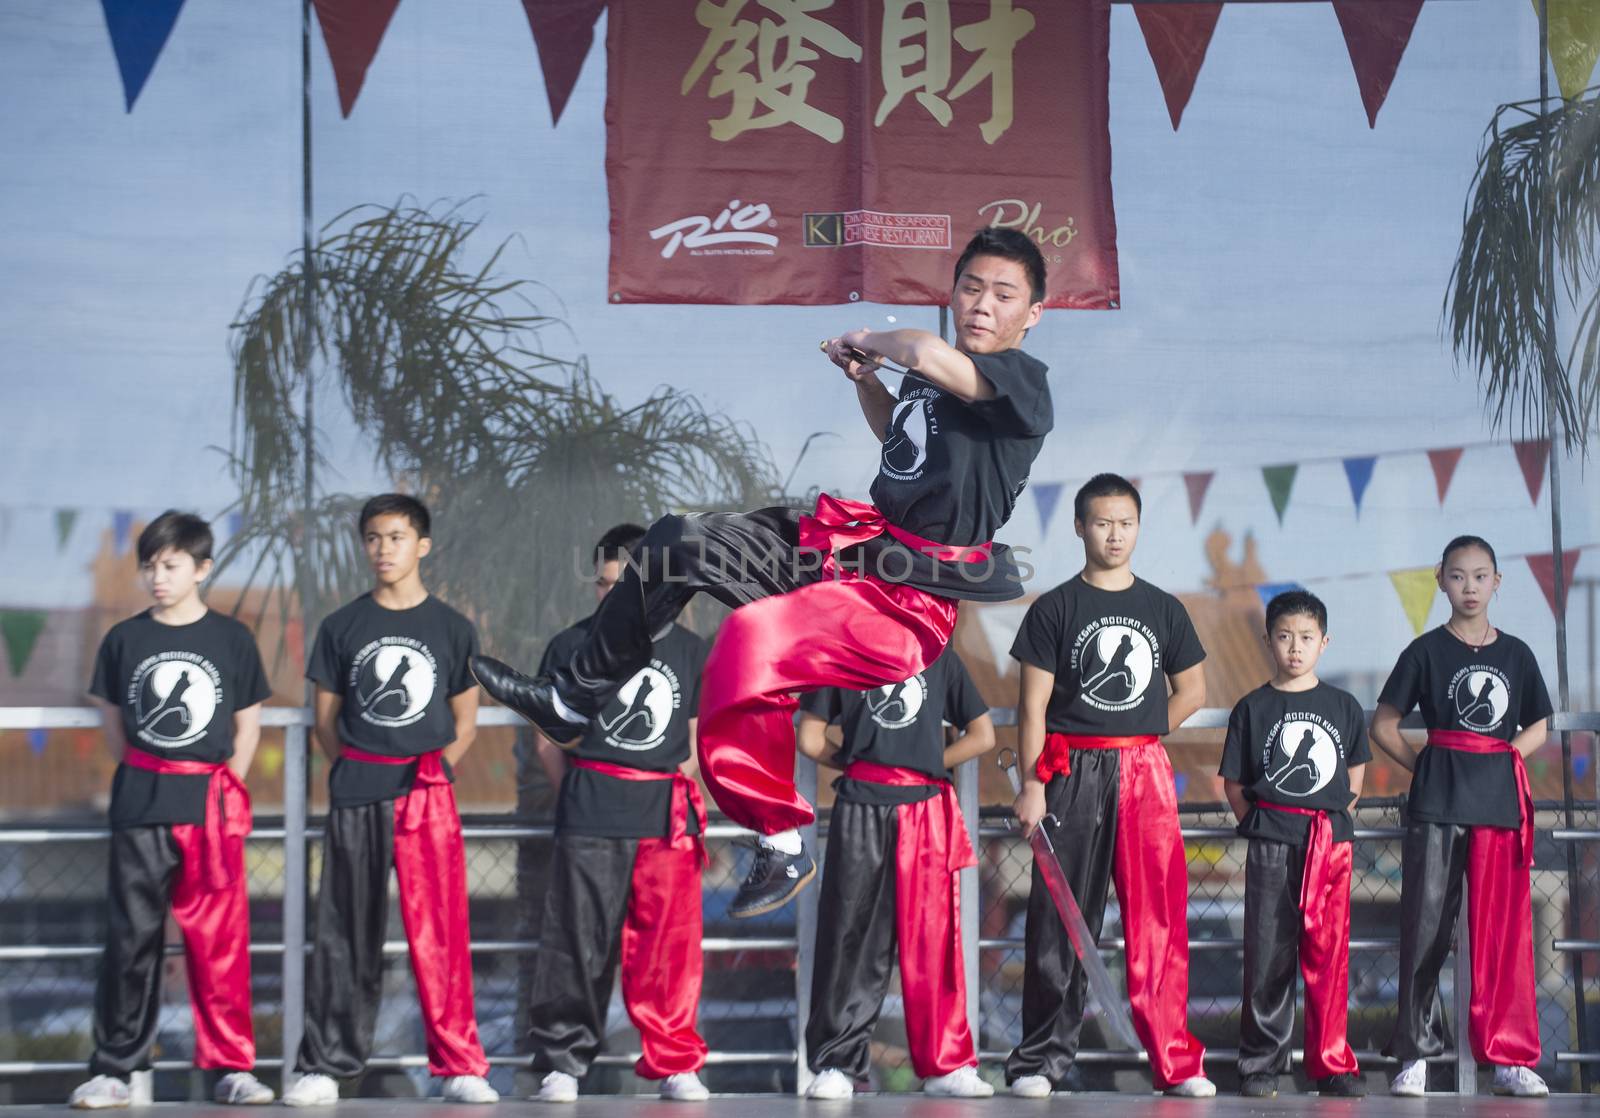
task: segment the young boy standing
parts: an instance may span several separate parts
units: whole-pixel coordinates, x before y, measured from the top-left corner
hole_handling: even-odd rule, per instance
[[[849,1099],[870,1069],[870,1040],[894,967],[898,940],[906,1033],[913,1069],[930,1095],[988,1098],[994,1089],[977,1074],[977,1055],[969,1025],[959,922],[959,870],[977,864],[948,770],[993,749],[995,737],[987,707],[958,656],[949,647],[925,670],[904,681],[862,693],[829,688],[802,696],[797,746],[808,758],[842,771],[830,826],[819,903],[815,960],[806,1038],[810,1069],[817,1074],[806,1093],[809,1099]],[[824,735],[830,723],[843,729],[843,746],[835,753]],[[947,746],[944,724],[959,728],[960,736]]]
[[[1086,564],[1079,575],[1041,596],[1028,610],[1010,654],[1022,663],[1018,740],[1024,785],[1013,806],[1027,834],[1049,813],[1061,822],[1054,848],[1091,931],[1100,934],[1108,885],[1116,882],[1126,943],[1128,989],[1134,1026],[1149,1055],[1155,1087],[1173,1096],[1211,1097],[1215,1086],[1203,1075],[1203,1045],[1188,1032],[1187,864],[1178,822],[1173,773],[1160,737],[1189,717],[1205,701],[1204,650],[1180,601],[1132,574],[1130,564],[1140,525],[1141,500],[1133,484],[1114,474],[1099,474],[1075,495],[1075,531],[1084,542]],[[1077,1053],[1087,981],[1036,866],[1027,910],[1022,1041],[1008,1058],[1006,1071],[1013,1095],[1044,1098],[1063,1081]]]
[[[213,1092],[218,1103],[267,1104],[274,1094],[255,1078],[248,907],[243,846],[252,824],[249,796],[243,782],[259,740],[261,704],[271,693],[254,640],[245,625],[208,609],[198,593],[212,566],[213,533],[201,518],[169,510],[150,524],[137,540],[140,572],[155,605],[112,628],[100,645],[89,690],[101,707],[108,750],[119,763],[111,793],[107,941],[95,998],[93,1076],[70,1095],[70,1106],[83,1109],[127,1107],[131,1072],[149,1069],[157,1029],[165,918],[169,905],[183,935],[198,1068],[223,1070]]]
[[[1295,1010],[1296,955],[1306,987],[1304,1063],[1321,1096],[1366,1095],[1347,1033],[1352,818],[1349,810],[1360,793],[1365,763],[1371,759],[1362,709],[1353,695],[1319,681],[1315,668],[1328,643],[1326,607],[1315,595],[1297,590],[1275,595],[1266,609],[1266,640],[1276,668],[1273,680],[1242,698],[1230,715],[1220,770],[1241,836],[1248,839],[1244,925],[1244,980],[1239,1063],[1242,1096],[1257,1098],[1276,1096],[1278,1075],[1289,1070]]]
[[[576,1102],[579,1084],[602,1047],[613,982],[620,962],[623,1001],[643,1043],[635,1069],[641,1077],[660,1080],[663,1099],[698,1102],[709,1096],[698,1076],[708,1050],[695,1025],[703,974],[701,882],[705,812],[694,774],[695,713],[707,643],[674,622],[653,638],[649,658],[573,743],[561,748],[537,730],[537,748],[548,773],[559,776],[555,848],[532,987],[532,1068],[543,1075],[537,1098],[547,1102]],[[638,525],[622,524],[606,532],[594,549],[596,601],[602,600],[620,580],[631,551],[646,532]],[[546,645],[545,664],[563,662],[584,638],[592,616],[558,634]]]
[[[363,546],[375,577],[375,588],[323,619],[306,673],[315,684],[315,735],[333,765],[313,951],[307,981],[305,1030],[296,1066],[301,1076],[283,1099],[292,1106],[327,1106],[338,1102],[337,1079],[359,1075],[371,1052],[381,990],[390,867],[398,876],[401,907],[427,1039],[429,1071],[443,1080],[445,1101],[490,1104],[499,1098],[484,1078],[489,1067],[479,1040],[473,998],[464,848],[450,771],[474,741],[478,700],[468,663],[478,644],[469,620],[427,593],[418,567],[431,548],[429,510],[405,494],[386,494],[367,501],[358,519]]]

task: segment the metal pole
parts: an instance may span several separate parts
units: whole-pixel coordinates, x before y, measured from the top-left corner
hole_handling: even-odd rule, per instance
[[[294,1065],[302,1037],[304,1016],[307,885],[308,870],[306,837],[308,766],[307,729],[305,725],[285,726],[284,803],[284,854],[285,872],[282,903],[282,933],[284,948],[282,964],[282,1014],[283,1062],[282,1085],[286,1091],[295,1079]]]
[[[803,1096],[813,1077],[809,1068],[805,1037],[808,1021],[817,928],[817,916],[820,881],[803,890],[796,900],[796,973],[795,984],[796,1006],[796,1095]],[[817,801],[818,774],[815,762],[797,752],[796,787],[800,795],[813,805]],[[802,840],[821,865],[822,853],[817,841],[817,825],[813,823],[801,829]]]
[[[981,991],[979,981],[979,928],[982,851],[979,834],[979,773],[977,761],[968,761],[955,769],[955,785],[959,804],[973,850],[979,853],[978,866],[962,869],[959,876],[959,925],[963,958],[969,1027],[975,1047],[980,1050]]]
[[[1457,930],[1454,969],[1454,1016],[1456,1047],[1456,1090],[1461,1097],[1475,1095],[1477,1088],[1477,1067],[1469,1040],[1470,1003],[1472,984],[1469,921],[1465,915],[1469,910],[1471,884],[1464,881],[1461,908],[1456,922]]]

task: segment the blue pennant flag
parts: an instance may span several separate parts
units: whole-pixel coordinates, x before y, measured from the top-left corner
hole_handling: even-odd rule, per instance
[[[36,756],[41,756],[47,746],[48,736],[48,731],[41,728],[34,728],[27,731],[27,739],[30,750]]]
[[[133,515],[131,511],[123,510],[117,510],[113,512],[112,523],[114,537],[115,553],[120,556],[126,553],[131,539],[131,530],[133,522]]]
[[[1258,584],[1256,587],[1264,608],[1279,594],[1294,590],[1304,590],[1303,586],[1297,582],[1289,581]]]
[[[1359,456],[1342,459],[1358,516],[1361,510],[1364,494],[1371,480],[1376,461],[1376,456]]]
[[[1033,490],[1040,518],[1042,534],[1047,533],[1064,488],[1063,483],[1043,483],[1033,486]]]
[[[236,536],[241,532],[243,525],[243,516],[241,511],[233,511],[228,516],[227,524],[230,538]]]
[[[176,22],[184,0],[101,0],[108,30],[123,82],[127,112],[131,110],[149,76]]]

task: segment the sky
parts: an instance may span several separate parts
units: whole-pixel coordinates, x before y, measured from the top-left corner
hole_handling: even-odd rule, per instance
[[[1137,569],[1175,592],[1204,589],[1206,534],[1252,535],[1269,578],[1302,581],[1329,599],[1338,656],[1350,671],[1381,671],[1412,633],[1385,572],[1432,563],[1451,534],[1476,530],[1513,556],[1549,549],[1549,492],[1534,505],[1508,448],[1494,447],[1473,372],[1458,369],[1441,334],[1441,307],[1481,136],[1497,104],[1537,94],[1537,30],[1531,5],[1500,0],[1433,0],[1425,5],[1376,128],[1369,129],[1337,21],[1329,4],[1234,4],[1225,9],[1180,130],[1174,134],[1132,10],[1113,8],[1109,101],[1123,309],[1105,312],[1048,312],[1026,347],[1049,365],[1058,424],[1032,472],[1034,493],[1075,485],[1103,468],[1142,478],[1147,507]],[[10,0],[0,8],[0,221],[0,418],[0,605],[74,606],[90,594],[85,566],[114,510],[221,509],[233,495],[216,448],[229,444],[232,398],[227,332],[255,277],[278,270],[300,241],[299,2],[188,3],[133,113],[128,113],[97,0]],[[342,120],[321,38],[313,43],[314,212],[319,223],[356,204],[455,198],[482,221],[479,249],[511,237],[504,272],[540,283],[540,303],[567,323],[545,340],[560,353],[585,356],[604,389],[628,401],[669,383],[749,426],[786,475],[810,432],[829,431],[799,465],[794,485],[862,494],[875,468],[875,446],[846,383],[816,355],[816,340],[859,325],[935,325],[933,308],[610,306],[606,300],[605,68],[603,27],[559,127],[552,127],[534,45],[516,0],[403,0],[350,118]],[[1066,512],[1046,522],[1027,493],[1001,539],[1034,550],[1038,590],[1069,576],[1082,560]],[[1552,617],[1525,564],[1509,561],[1497,613],[1554,670]],[[323,429],[340,481],[353,491],[381,485],[366,449],[334,415]],[[1566,463],[1567,545],[1596,543],[1596,489],[1577,462]],[[1259,467],[1306,460],[1280,525]],[[1469,444],[1442,509],[1423,449]],[[1358,516],[1339,458],[1381,455]],[[1191,525],[1181,471],[1216,470],[1201,517]],[[1583,680],[1588,656],[1580,596],[1574,606],[1574,679]],[[73,538],[57,548],[54,509],[82,509]],[[1600,576],[1600,549],[1580,561],[1577,574]]]

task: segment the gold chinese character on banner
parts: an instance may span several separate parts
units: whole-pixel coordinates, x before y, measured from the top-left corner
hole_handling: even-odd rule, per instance
[[[949,100],[956,100],[988,79],[990,86],[990,118],[979,127],[984,140],[992,145],[1012,125],[1014,96],[1013,60],[1016,44],[1034,30],[1036,20],[1030,11],[1014,8],[1011,0],[989,0],[989,16],[951,31],[950,0],[886,0],[880,56],[885,90],[873,123],[880,127],[908,92],[944,127],[951,123],[952,109],[943,94],[952,74],[951,38],[964,49],[979,56],[948,93]],[[909,69],[920,62],[924,64],[917,72]]]
[[[843,121],[807,103],[807,94],[816,71],[807,64],[820,58],[817,47],[833,56],[859,62],[863,56],[859,45],[812,13],[830,8],[835,0],[756,0],[773,18],[739,18],[749,0],[699,0],[694,17],[707,32],[706,40],[680,85],[683,95],[691,90],[714,61],[716,68],[707,92],[712,99],[732,95],[728,115],[709,121],[712,138],[727,141],[747,131],[795,124],[833,144],[843,139]]]

